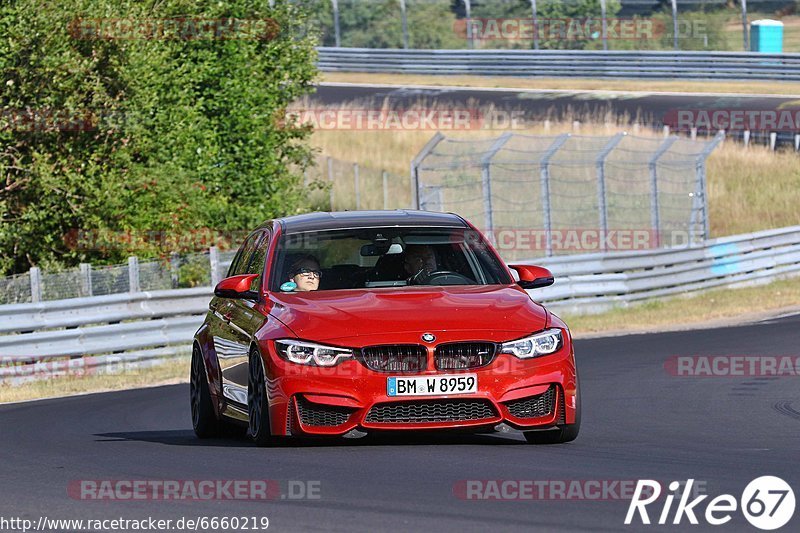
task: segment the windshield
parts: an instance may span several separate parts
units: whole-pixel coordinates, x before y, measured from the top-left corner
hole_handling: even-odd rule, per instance
[[[514,281],[478,232],[464,228],[389,227],[385,228],[362,228],[300,233],[281,236],[278,246],[271,290],[289,292],[426,285],[430,286],[510,284]]]

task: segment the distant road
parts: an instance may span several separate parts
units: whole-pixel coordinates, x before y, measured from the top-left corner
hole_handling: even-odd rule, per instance
[[[345,104],[371,106],[381,106],[385,99],[393,109],[407,107],[422,100],[429,106],[437,102],[472,108],[491,105],[503,110],[522,110],[527,120],[559,119],[577,116],[601,116],[607,112],[617,115],[627,115],[630,120],[659,127],[667,113],[679,110],[719,109],[728,110],[769,110],[792,109],[800,111],[800,95],[760,95],[657,92],[547,90],[523,89],[503,89],[433,86],[408,86],[336,83],[321,83],[312,98],[321,105],[336,105]]]

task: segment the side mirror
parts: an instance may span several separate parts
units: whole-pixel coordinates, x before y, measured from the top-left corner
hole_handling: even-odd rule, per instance
[[[258,301],[260,295],[256,292],[251,290],[251,285],[254,279],[258,278],[259,274],[246,274],[229,277],[224,279],[218,283],[214,290],[215,296],[223,298],[242,299],[254,301]]]
[[[518,285],[525,289],[531,289],[540,288],[552,285],[554,282],[553,274],[546,268],[532,265],[508,265],[518,273],[519,277]]]

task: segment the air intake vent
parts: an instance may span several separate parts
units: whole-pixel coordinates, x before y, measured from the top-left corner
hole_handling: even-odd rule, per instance
[[[397,372],[406,373],[423,371],[426,367],[427,355],[427,350],[424,346],[418,345],[382,345],[380,346],[370,346],[362,349],[362,360],[365,365],[372,370],[383,372]]]
[[[455,343],[443,344],[436,347],[435,354],[435,360],[436,368],[440,370],[455,370],[476,368],[484,366],[490,363],[494,358],[497,348],[494,343],[480,342],[472,342],[468,343]]]

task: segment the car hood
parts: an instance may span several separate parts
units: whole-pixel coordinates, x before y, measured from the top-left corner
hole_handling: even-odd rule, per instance
[[[290,328],[300,338],[317,341],[346,341],[349,346],[402,342],[419,342],[419,335],[426,332],[436,333],[440,340],[481,339],[499,341],[516,338],[546,328],[547,313],[542,306],[532,301],[527,293],[517,286],[413,287],[324,291],[299,293],[271,293],[272,305],[271,314]]]

